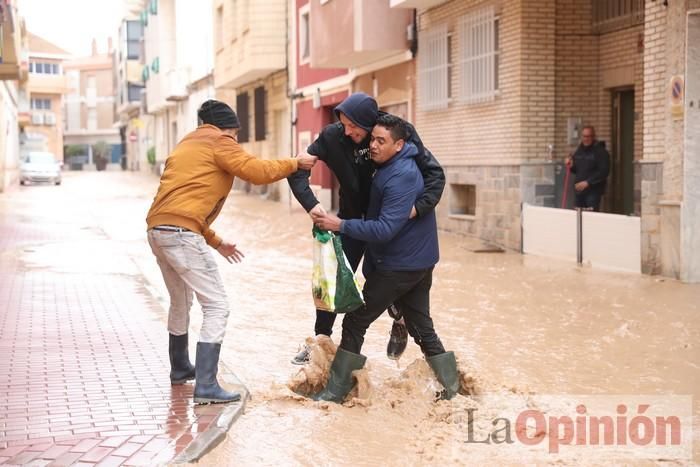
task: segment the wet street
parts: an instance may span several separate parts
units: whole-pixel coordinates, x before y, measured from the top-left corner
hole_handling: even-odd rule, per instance
[[[236,243],[245,255],[244,263],[232,265],[216,254],[232,307],[221,357],[249,387],[253,398],[225,441],[199,463],[205,465],[405,465],[485,464],[488,460],[474,456],[463,441],[465,425],[461,417],[470,403],[466,397],[436,404],[431,401],[435,384],[417,346],[411,342],[399,365],[387,359],[385,353],[391,322],[384,314],[369,331],[362,351],[368,358],[369,400],[342,406],[315,403],[295,396],[285,385],[299,369],[289,363],[306,338],[313,335],[314,313],[310,290],[311,262],[311,222],[305,213],[288,205],[238,193],[232,194],[213,227],[219,235]],[[469,368],[481,393],[517,396],[572,394],[595,395],[692,395],[695,434],[693,458],[700,462],[700,424],[700,285],[687,285],[658,277],[603,272],[583,266],[513,253],[474,253],[478,241],[445,233],[441,234],[441,260],[435,271],[431,308],[436,329],[447,349],[455,351],[462,365]],[[168,294],[145,239],[145,216],[158,184],[155,176],[118,172],[66,173],[62,186],[22,186],[8,198],[20,201],[26,218],[100,230],[111,240],[113,252],[110,264],[95,260],[105,256],[90,254],[95,245],[82,245],[84,254],[77,258],[60,251],[36,249],[30,259],[51,268],[86,271],[108,268],[111,272],[137,267],[165,308]],[[195,304],[191,332],[197,334],[202,316]],[[0,203],[0,220],[11,207]],[[333,339],[339,341],[340,319],[336,323]],[[571,462],[597,463],[583,456]],[[526,459],[511,459],[516,464]]]

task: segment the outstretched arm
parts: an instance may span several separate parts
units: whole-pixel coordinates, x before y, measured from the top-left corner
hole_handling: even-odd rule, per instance
[[[275,160],[263,160],[249,154],[229,135],[222,135],[215,143],[215,158],[217,165],[230,174],[257,185],[272,183],[288,176],[299,168],[310,168],[316,160],[310,156],[302,156],[298,158],[294,158]]]
[[[309,178],[311,174],[311,170],[302,170],[300,169],[291,174],[287,179],[293,195],[306,211],[309,212],[316,207],[320,203],[311,189],[309,182]],[[316,140],[308,147],[307,152],[312,155],[316,156],[321,160],[326,160],[327,147],[325,143],[325,137],[323,131]]]

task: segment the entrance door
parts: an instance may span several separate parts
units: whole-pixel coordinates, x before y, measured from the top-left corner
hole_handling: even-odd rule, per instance
[[[612,93],[612,147],[610,148],[611,162],[610,175],[608,181],[606,211],[627,215],[634,213],[634,186],[633,182],[634,172],[633,164],[634,158],[634,90],[619,90]]]

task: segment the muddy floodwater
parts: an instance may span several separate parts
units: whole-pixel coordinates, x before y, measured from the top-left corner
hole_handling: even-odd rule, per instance
[[[385,352],[392,320],[385,314],[369,329],[363,350],[368,360],[363,397],[343,406],[308,401],[292,393],[286,385],[300,369],[289,362],[307,337],[312,337],[315,314],[311,297],[311,221],[300,209],[252,195],[232,194],[213,227],[224,238],[234,241],[246,256],[242,264],[232,265],[217,257],[232,306],[221,356],[253,393],[244,415],[235,423],[226,440],[200,461],[199,465],[495,465],[528,463],[528,458],[485,453],[466,441],[468,408],[479,409],[475,413],[491,417],[511,406],[532,407],[537,396],[577,395],[623,397],[645,395],[661,399],[669,395],[691,395],[694,436],[693,459],[678,460],[650,459],[632,462],[641,465],[693,465],[700,461],[700,403],[700,285],[688,285],[658,277],[605,272],[570,263],[511,253],[476,253],[479,242],[458,235],[440,233],[441,260],[435,270],[430,309],[438,333],[446,348],[454,351],[483,399],[459,396],[452,401],[433,403],[433,393],[438,387],[417,346],[412,341],[399,363],[387,359]],[[100,195],[90,192],[91,223],[99,226],[108,238],[124,247],[165,303],[166,291],[146,243],[144,217],[158,183],[154,177],[120,173],[102,177]],[[537,457],[537,463],[607,464],[588,449],[570,458]],[[69,178],[65,189],[91,183],[89,176]],[[202,316],[197,306],[192,312],[192,332],[198,331]],[[339,318],[332,337],[337,345],[341,330]]]
[[[451,402],[432,403],[435,382],[418,348],[412,341],[398,365],[384,356],[391,323],[386,313],[370,328],[362,352],[368,356],[367,374],[371,385],[369,403],[346,407],[299,400],[285,386],[298,369],[288,362],[306,337],[313,335],[314,312],[310,295],[311,250],[310,219],[298,210],[250,196],[233,195],[216,224],[217,231],[230,235],[247,255],[243,264],[234,267],[221,262],[232,306],[224,349],[225,360],[248,385],[254,396],[244,416],[236,423],[227,440],[201,462],[207,465],[405,465],[465,463],[485,465],[488,458],[471,457],[462,416],[471,402],[462,396]],[[479,242],[447,233],[440,238],[441,260],[435,271],[431,308],[436,329],[446,347],[456,352],[461,364],[469,366],[483,393],[512,395],[515,400],[527,394],[642,395],[679,394],[700,395],[700,288],[657,277],[604,272],[568,263],[511,253],[473,253]],[[332,337],[337,344],[341,330],[338,319]],[[481,412],[499,412],[492,403]],[[584,455],[573,462],[597,460]],[[692,409],[697,417],[699,404],[695,401]],[[696,437],[695,460],[699,457]]]

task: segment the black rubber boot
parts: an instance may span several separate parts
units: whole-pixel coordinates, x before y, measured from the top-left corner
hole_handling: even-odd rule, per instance
[[[425,358],[434,372],[438,380],[445,388],[437,399],[444,399],[448,400],[454,397],[460,391],[460,378],[457,369],[455,354],[451,351]]]
[[[195,379],[195,368],[191,363],[189,358],[188,343],[188,334],[177,336],[169,333],[169,355],[171,368],[170,377],[172,385],[177,385],[184,384],[186,381]]]
[[[196,381],[194,391],[194,402],[197,404],[220,403],[226,403],[240,400],[240,394],[236,392],[230,392],[221,388],[217,380],[218,364],[221,346],[222,344],[198,342],[197,346],[196,361]]]
[[[313,396],[313,399],[317,401],[329,401],[337,403],[341,403],[352,389],[354,385],[352,374],[353,371],[363,368],[367,357],[338,348],[330,369],[329,378],[326,387],[320,392]]]
[[[406,325],[397,321],[393,321],[392,327],[389,341],[387,345],[387,356],[389,359],[396,360],[400,359],[407,346],[408,336]]]

